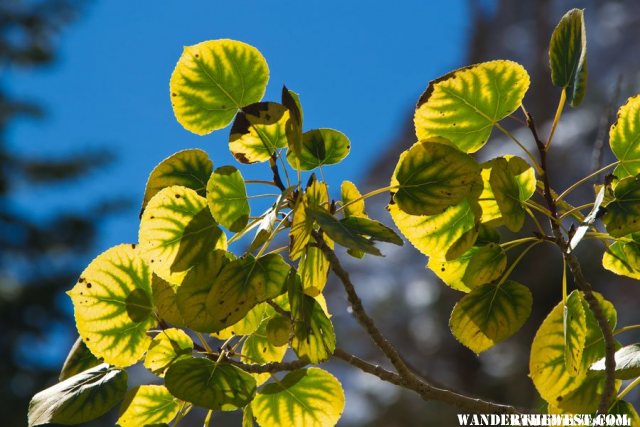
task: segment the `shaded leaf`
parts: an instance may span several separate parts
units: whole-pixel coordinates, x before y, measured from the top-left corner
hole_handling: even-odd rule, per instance
[[[185,326],[184,320],[179,310],[177,303],[177,290],[180,285],[169,283],[155,274],[153,274],[152,281],[152,288],[153,300],[156,311],[160,319],[170,323],[175,326]]]
[[[640,344],[636,343],[621,348],[615,353],[616,369],[616,378],[624,380],[632,379],[640,376]],[[603,357],[591,366],[591,371],[605,371],[605,360]]]
[[[617,399],[610,408],[609,411],[610,414],[623,415],[627,415],[631,422],[631,426],[635,426],[640,425],[640,417],[632,404],[628,402]]]
[[[131,390],[127,396],[121,407],[120,414],[117,424],[123,427],[130,426],[135,427],[157,425],[171,422],[178,413],[180,405],[180,401],[170,394],[166,387],[159,385],[141,385]]]
[[[584,302],[582,295],[578,292],[572,292],[567,298],[565,307],[563,307],[563,334],[564,364],[567,373],[571,376],[575,376],[585,369],[586,367],[582,365],[582,358],[587,335],[587,323]]]
[[[631,233],[640,231],[640,181],[639,177],[627,177],[618,182],[614,190],[615,199],[607,204],[605,213],[602,219],[609,234],[614,237],[621,237]]]
[[[329,165],[336,164],[343,160],[349,153],[350,149],[350,140],[343,134],[335,129],[316,129],[305,132],[302,137],[299,157],[293,150],[288,151],[287,155],[287,159],[289,163],[294,169],[311,170],[324,165]]]
[[[500,157],[493,160],[489,179],[492,192],[499,210],[501,219],[505,226],[511,231],[516,232],[520,230],[524,224],[526,213],[523,202],[529,199],[535,191],[536,181],[534,171],[525,161],[518,157],[505,158]]]
[[[381,252],[376,248],[370,240],[359,234],[359,230],[353,228],[349,224],[339,220],[329,213],[323,210],[315,208],[307,208],[306,213],[317,222],[322,230],[334,241],[345,248],[362,251],[377,256],[382,256]]]
[[[215,170],[208,181],[207,188],[207,199],[208,205],[214,220],[228,229],[233,232],[238,232],[244,229],[248,222],[250,210],[245,183],[241,173],[234,166],[223,166]]]
[[[581,103],[585,95],[587,74],[586,59],[586,32],[583,14],[583,10],[577,9],[572,9],[565,14],[556,27],[552,35],[549,47],[549,55],[552,81],[555,86],[560,87],[566,90],[567,99],[574,108]]]
[[[440,214],[450,207],[459,203],[472,194],[481,189],[481,181],[480,168],[473,158],[452,146],[443,143],[428,140],[416,143],[408,150],[402,153],[392,177],[391,186],[395,191],[393,195],[393,200],[401,210],[410,215],[429,215]]]
[[[259,327],[244,341],[241,352],[242,355],[241,360],[246,363],[258,363],[262,364],[272,362],[281,362],[287,350],[287,346],[277,346],[270,341],[267,336],[267,327],[271,319],[275,318],[272,307],[270,312],[264,311],[265,316],[261,320]],[[264,373],[262,374],[252,374],[259,386],[271,377],[271,373]],[[279,314],[277,317],[282,318]]]
[[[266,61],[257,49],[247,44],[231,40],[213,40],[185,47],[170,80],[171,101],[176,119],[189,131],[201,135],[226,127],[234,117],[238,109],[259,101],[264,94],[269,76],[269,71]]]
[[[333,427],[338,421],[344,408],[344,393],[340,382],[328,372],[318,368],[307,368],[288,373],[282,380],[268,384],[261,389],[252,403],[253,412],[260,427],[274,427],[287,426],[308,427]]]
[[[264,162],[270,159],[277,149],[287,147],[286,126],[290,119],[290,113],[285,106],[272,102],[261,102],[244,107],[237,115],[231,128],[229,139],[229,149],[237,160],[242,163]]]
[[[397,234],[394,230],[377,221],[363,217],[350,216],[339,221],[342,225],[358,234],[369,237],[372,241],[388,242],[399,246],[403,246],[404,242]]]
[[[139,238],[141,254],[149,263],[154,273],[170,283],[179,284],[190,269],[200,262],[210,253],[217,249],[226,249],[226,237],[212,217],[205,198],[199,195],[193,190],[179,186],[172,186],[162,190],[152,198],[144,212],[140,223]]]
[[[303,121],[304,117],[298,93],[289,90],[286,86],[283,86],[281,99],[282,103],[289,111],[289,119],[286,124],[286,132],[289,151],[291,151],[295,154],[296,158],[299,158],[302,150],[302,139]]]
[[[59,381],[63,381],[77,374],[102,363],[102,360],[95,357],[87,347],[80,336],[75,342],[67,356],[59,376]]]
[[[453,335],[464,345],[476,353],[480,353],[507,339],[520,329],[531,313],[532,301],[532,295],[528,288],[514,281],[507,281],[500,285],[487,284],[476,288],[462,298],[454,307],[449,323]]]
[[[144,362],[144,366],[152,372],[162,377],[169,366],[177,360],[182,358],[191,356],[194,346],[192,339],[182,330],[174,328],[169,328],[162,331],[156,335],[149,346]]]
[[[414,118],[416,133],[419,139],[434,137],[444,137],[464,152],[474,152],[481,148],[487,141],[495,124],[515,111],[520,105],[530,83],[529,75],[522,66],[512,61],[498,60],[473,65],[453,71],[431,82],[426,90],[419,99]]]
[[[101,364],[69,378],[51,387],[36,394],[32,399],[29,405],[28,418],[28,427],[52,423],[70,425],[84,423],[99,417],[107,412],[123,398],[127,390],[127,371],[113,368],[106,364]]]
[[[93,354],[110,364],[122,367],[132,365],[141,358],[151,339],[145,333],[157,323],[153,317],[153,305],[151,295],[151,270],[141,257],[135,245],[126,244],[113,247],[95,258],[83,272],[72,290],[67,292],[73,302],[76,325],[81,337]]]
[[[256,389],[256,382],[251,375],[232,365],[223,363],[219,363],[203,358],[186,358],[178,361],[170,366],[166,373],[165,378],[166,387],[172,395],[180,399],[211,410],[230,411],[243,407],[253,399]]]

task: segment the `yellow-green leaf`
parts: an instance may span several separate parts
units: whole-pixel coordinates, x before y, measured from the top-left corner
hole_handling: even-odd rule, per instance
[[[611,126],[609,134],[609,142],[612,150],[617,159],[621,162],[614,171],[614,175],[621,179],[640,173],[640,144],[637,143],[640,139],[640,95],[629,98],[625,105],[620,108],[617,115],[617,121]]]
[[[141,213],[154,195],[164,188],[171,186],[178,185],[195,190],[200,196],[205,196],[207,182],[212,172],[213,164],[205,151],[198,149],[188,149],[177,152],[165,159],[156,166],[151,173],[147,182],[143,200]]]
[[[621,237],[636,232],[640,231],[640,221],[638,218],[640,215],[640,177],[627,177],[618,182],[614,190],[614,199],[606,205],[606,211],[602,219],[610,235],[614,237]]]
[[[586,32],[583,14],[583,10],[577,9],[572,9],[565,14],[556,27],[552,35],[549,47],[549,55],[552,81],[555,86],[565,89],[568,102],[575,107],[580,104],[585,95],[587,74],[586,57]]]
[[[419,141],[401,155],[391,180],[391,186],[394,191],[393,199],[400,209],[409,215],[433,215],[442,213],[448,208],[457,204],[476,192],[479,194],[482,184],[479,166],[473,158],[450,145],[432,140]]]
[[[621,400],[616,400],[609,410],[609,414],[622,415],[627,415],[631,422],[630,426],[636,426],[640,425],[640,417],[631,403]]]
[[[292,150],[288,151],[287,155],[287,159],[289,163],[294,169],[311,170],[324,165],[330,165],[338,163],[344,159],[349,153],[350,149],[350,140],[343,134],[335,129],[316,129],[305,132],[302,136],[300,152],[299,156]]]
[[[86,370],[36,394],[30,402],[28,412],[28,423],[29,427],[52,423],[71,425],[85,423],[103,415],[122,400],[127,390],[127,375],[126,371],[114,368],[105,363]]]
[[[529,75],[522,66],[512,61],[499,60],[473,65],[453,71],[431,82],[419,100],[415,111],[414,122],[418,138],[443,137],[449,140],[461,150],[465,152],[474,152],[481,148],[487,141],[495,124],[515,111],[520,105],[530,83]]]
[[[576,376],[587,367],[582,365],[582,358],[587,335],[587,323],[584,302],[581,293],[573,291],[567,298],[565,307],[563,307],[563,333],[564,367],[569,376]]]
[[[72,290],[68,292],[73,302],[76,325],[83,340],[87,346],[96,357],[103,358],[106,363],[123,367],[134,364],[141,358],[151,339],[146,334],[147,330],[155,325],[151,292],[151,270],[141,257],[135,245],[126,244],[113,247],[95,258],[83,272]]]
[[[388,209],[394,222],[403,235],[407,238],[412,245],[425,255],[450,260],[458,258],[473,246],[478,234],[480,211],[479,205],[475,202],[466,199],[457,205],[450,208],[438,215],[427,216],[410,215],[400,210],[396,204],[389,204]]]
[[[150,345],[144,360],[144,366],[152,372],[162,377],[169,366],[177,360],[186,357],[191,356],[194,346],[192,339],[182,330],[174,328],[169,328],[162,331],[155,336]]]
[[[344,207],[343,210],[345,217],[355,216],[356,217],[366,217],[365,206],[365,202],[355,184],[349,181],[343,181],[341,185],[341,200]]]
[[[280,315],[275,315],[268,320],[266,328],[266,336],[269,342],[275,346],[285,346],[289,341],[292,329],[291,320]]]
[[[233,336],[245,336],[253,334],[259,327],[263,319],[269,317],[275,313],[274,309],[266,302],[264,303],[259,303],[254,307],[240,320],[236,323],[226,328],[211,334],[214,337],[221,340],[225,340],[230,338]]]
[[[154,272],[159,276],[170,283],[179,284],[190,269],[200,262],[210,253],[217,249],[226,249],[226,237],[212,217],[205,198],[197,194],[194,190],[179,186],[171,186],[162,190],[152,198],[144,212],[140,223],[139,238],[141,254],[149,263]]]
[[[170,366],[166,373],[165,378],[166,387],[172,395],[180,399],[211,410],[232,411],[243,407],[253,399],[256,389],[256,381],[250,374],[230,364],[215,362],[205,358],[186,358],[178,361]]]
[[[308,427],[333,427],[338,421],[344,408],[344,392],[339,381],[329,373],[319,368],[307,368],[288,373],[282,380],[265,385],[256,396],[251,405],[256,419],[260,427],[278,427],[285,426]]]
[[[260,102],[243,108],[238,114],[231,128],[229,139],[229,149],[238,161],[244,164],[268,161],[278,148],[287,148],[286,126],[290,119],[290,112],[285,106],[272,102]]]
[[[297,159],[300,157],[302,146],[303,112],[298,94],[290,90],[285,86],[283,86],[281,99],[282,103],[289,111],[289,119],[286,124],[286,132],[289,151],[293,151]]]
[[[606,381],[604,373],[598,373],[590,372],[580,386],[565,397],[555,405],[559,413],[581,414],[594,413],[597,411],[600,398],[605,389],[605,383]],[[615,391],[619,388],[621,381],[615,381]]]
[[[481,285],[489,283],[499,278],[505,269],[507,264],[507,258],[503,249],[497,243],[490,243],[482,246],[474,246],[458,258],[450,261],[434,257],[430,257],[427,266],[446,284],[454,289],[464,292],[469,292]]]
[[[102,360],[95,357],[87,347],[80,336],[75,342],[66,358],[58,378],[61,381],[65,380],[75,375],[102,363]]]
[[[287,346],[276,346],[267,338],[267,326],[274,315],[262,318],[258,329],[248,336],[243,345],[241,351],[242,357],[242,361],[246,363],[258,363],[262,364],[272,362],[281,362],[287,350]],[[254,374],[257,384],[260,385],[267,381],[271,376],[270,372],[269,373]]]
[[[120,416],[116,424],[123,427],[134,427],[155,425],[159,425],[170,422],[174,419],[178,412],[180,407],[180,401],[170,394],[166,387],[159,385],[141,385],[131,390],[128,394],[120,409]]]
[[[519,330],[531,314],[532,296],[528,288],[514,281],[507,281],[500,285],[488,284],[477,287],[461,299],[454,307],[449,323],[453,335],[464,345],[476,353],[480,353],[507,339]]]
[[[152,281],[152,291],[154,304],[159,318],[176,326],[185,326],[184,320],[177,306],[177,290],[180,285],[169,283],[155,274],[153,274]]]
[[[640,244],[634,241],[617,241],[610,245],[603,256],[602,263],[604,268],[616,274],[629,277],[635,279],[640,280]]]
[[[314,220],[312,216],[308,215],[307,208],[312,207],[324,210],[328,209],[328,188],[326,183],[315,180],[315,175],[312,176],[305,192],[298,197],[293,213],[291,229],[289,235],[290,239],[289,250],[289,259],[296,260],[302,255],[311,239],[311,234],[314,228]]]
[[[330,265],[329,261],[322,251],[322,250],[314,246],[307,246],[298,266],[298,271],[301,277],[303,289],[305,293],[311,296],[315,296],[321,293],[325,286],[327,281]]]
[[[170,80],[171,101],[176,119],[189,131],[201,135],[226,127],[232,120],[238,109],[260,101],[264,94],[269,77],[269,71],[266,61],[257,49],[247,44],[231,40],[213,40],[185,47]]]
[[[377,256],[382,256],[381,252],[375,247],[371,241],[360,234],[360,229],[353,227],[349,224],[337,219],[332,215],[324,210],[316,208],[306,208],[306,214],[318,223],[321,229],[334,241],[345,248],[362,251]],[[346,218],[351,219],[356,217]]]
[[[358,234],[368,237],[370,240],[391,243],[399,246],[403,246],[404,242],[396,233],[395,231],[380,222],[364,217],[351,216],[340,220],[339,222],[347,228]]]
[[[279,254],[269,254],[258,258],[249,255],[230,262],[224,266],[219,274],[215,279],[206,300],[206,308],[212,321],[209,332],[216,332],[236,323],[246,315],[255,305],[268,299],[274,298],[286,292],[286,280],[291,268]]]
[[[520,230],[524,224],[526,213],[523,202],[529,199],[535,191],[536,181],[534,171],[525,161],[518,157],[512,157],[509,159],[500,157],[493,160],[489,180],[493,195],[498,206],[503,223],[511,231],[516,232]]]
[[[214,219],[220,224],[233,232],[238,232],[244,229],[248,222],[250,211],[245,183],[241,173],[234,166],[223,166],[215,170],[211,176],[207,184],[207,200],[209,208]]]

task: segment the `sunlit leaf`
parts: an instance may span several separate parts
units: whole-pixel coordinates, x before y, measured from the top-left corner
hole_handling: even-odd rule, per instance
[[[305,192],[299,196],[294,207],[291,227],[289,235],[290,240],[289,249],[289,259],[296,260],[302,255],[311,239],[311,235],[314,228],[314,218],[307,213],[307,208],[317,208],[323,210],[328,209],[329,198],[327,184],[316,180],[313,175]]]
[[[299,158],[302,150],[302,141],[303,121],[304,117],[298,93],[289,90],[286,86],[283,86],[281,99],[282,103],[289,111],[289,119],[286,124],[286,132],[289,151],[294,152],[296,158]]]
[[[309,427],[333,427],[338,421],[344,408],[344,393],[340,382],[328,372],[318,368],[307,368],[288,373],[282,380],[268,384],[261,389],[252,403],[253,412],[260,427],[275,427],[286,426]]]
[[[285,346],[289,341],[292,329],[292,325],[290,319],[280,315],[275,315],[268,320],[266,328],[266,336],[269,342],[275,346]]]
[[[401,155],[391,180],[391,186],[394,190],[393,199],[400,209],[409,215],[431,215],[440,214],[450,207],[459,203],[482,188],[480,168],[473,158],[452,146],[440,142],[425,140],[415,144]]]
[[[621,237],[631,233],[640,231],[640,177],[627,177],[618,182],[614,190],[615,199],[606,205],[606,211],[602,219],[609,234],[614,237]]]
[[[532,344],[529,367],[531,379],[543,399],[555,406],[579,387],[586,380],[588,369],[594,362],[604,356],[604,341],[597,322],[586,301],[582,297],[582,302],[586,318],[587,333],[584,344],[580,369],[572,374],[568,372],[565,362],[564,337],[564,308],[561,302],[551,311],[538,330]],[[602,308],[605,316],[611,327],[615,327],[616,319],[616,313],[611,303],[605,300],[598,294],[594,293]]]
[[[207,200],[209,208],[213,217],[217,222],[233,232],[241,231],[247,225],[250,212],[250,208],[247,196],[246,187],[241,173],[234,166],[223,166],[215,170],[208,181],[207,188]]]
[[[162,377],[169,366],[177,360],[191,355],[194,347],[193,341],[184,331],[174,328],[169,328],[162,331],[156,335],[149,346],[144,362],[144,366],[152,372]]]
[[[566,90],[567,100],[574,108],[580,104],[585,95],[587,75],[586,56],[586,33],[584,21],[583,10],[577,9],[572,9],[565,14],[556,27],[552,35],[549,47],[549,55],[552,81],[555,86],[560,87]]]
[[[365,201],[360,197],[362,196],[355,184],[349,181],[343,181],[341,185],[341,200],[344,207],[343,211],[346,218],[352,216],[359,217],[366,217],[365,208]]]
[[[339,221],[342,225],[356,233],[365,236],[374,241],[377,241],[391,243],[399,246],[403,246],[404,242],[397,234],[394,230],[377,221],[364,217],[350,216]]]
[[[292,150],[288,151],[287,155],[287,159],[290,165],[294,168],[298,168],[302,170],[311,170],[324,165],[330,165],[338,163],[344,159],[349,153],[350,149],[350,140],[342,133],[333,129],[316,129],[305,132],[302,136],[302,142],[299,156]]]
[[[256,250],[266,243],[271,235],[277,223],[277,217],[279,210],[280,198],[278,198],[272,207],[267,210],[263,215],[258,225],[253,239],[247,250],[248,253]]]
[[[77,374],[102,363],[102,360],[95,357],[87,347],[80,336],[75,342],[67,356],[59,376],[59,381],[63,381]]]
[[[126,244],[113,247],[95,258],[83,272],[72,290],[68,292],[73,302],[76,325],[84,342],[95,356],[103,358],[105,362],[118,366],[130,366],[141,358],[151,339],[145,333],[157,323],[153,317],[153,306],[151,294],[151,271],[145,261],[140,257],[138,249],[133,245]]]
[[[628,99],[627,103],[620,108],[617,115],[617,121],[611,126],[609,134],[609,140],[610,146],[617,159],[621,162],[614,170],[614,175],[621,179],[624,178],[637,175],[640,171],[640,144],[637,143],[640,138],[640,95]]]
[[[157,425],[171,422],[178,413],[180,405],[180,401],[170,394],[166,387],[159,385],[141,385],[131,390],[127,396],[121,407],[119,419],[117,421],[117,425],[124,427],[130,426],[133,427]]]
[[[600,398],[605,389],[605,385],[606,379],[604,373],[598,373],[590,372],[585,380],[581,383],[579,387],[566,396],[555,405],[560,413],[580,414],[587,413],[595,413],[598,408]],[[619,388],[621,381],[615,381],[615,391]]]
[[[563,307],[563,333],[564,367],[569,376],[576,376],[587,367],[582,365],[582,358],[587,335],[587,324],[584,301],[580,292],[573,292],[566,298],[566,307]]]
[[[107,364],[101,364],[67,379],[51,387],[36,394],[32,399],[29,405],[28,416],[28,427],[52,423],[63,424],[81,424],[102,416],[123,399],[127,389],[127,375],[126,371],[111,367]]]
[[[340,220],[336,219],[333,215],[323,210],[316,208],[307,208],[306,212],[308,216],[314,219],[319,225],[322,230],[334,241],[345,248],[362,251],[377,256],[382,256],[381,252],[375,247],[371,241],[360,234],[358,229],[354,228]]]
[[[290,278],[289,299],[291,306],[291,313],[293,324],[293,334],[291,342],[291,346],[300,359],[307,359],[312,363],[319,363],[326,360],[333,354],[336,344],[336,339],[332,323],[318,301],[304,293],[301,286],[299,276],[293,274]]]
[[[633,240],[628,241],[617,241],[610,245],[603,256],[602,263],[604,268],[616,274],[640,280],[640,244]]]
[[[531,81],[526,71],[521,65],[511,61],[499,60],[469,66],[449,73],[431,82],[419,100],[415,112],[414,121],[418,138],[443,137],[449,140],[464,152],[474,152],[481,148],[489,138],[494,124],[514,112],[520,105]]]
[[[185,326],[185,323],[177,305],[177,290],[180,285],[169,283],[155,274],[153,274],[152,281],[152,287],[153,301],[159,318],[175,326]]]
[[[230,131],[229,144],[230,151],[239,162],[244,163],[264,162],[270,159],[277,149],[287,147],[286,125],[290,119],[290,112],[285,106],[272,102],[260,102],[243,108],[236,117]]]
[[[253,334],[259,327],[263,319],[268,317],[274,314],[274,309],[266,302],[264,303],[259,303],[254,307],[238,322],[226,328],[211,334],[214,337],[223,340],[225,340],[233,336],[245,336]]]
[[[640,344],[636,343],[620,348],[615,354],[616,368],[615,370],[616,378],[626,380],[635,378],[640,376]],[[605,371],[605,360],[603,357],[591,366],[591,370],[596,371]]]
[[[246,363],[258,363],[262,364],[272,362],[281,362],[287,350],[287,346],[276,346],[267,338],[267,327],[270,321],[274,316],[273,308],[270,313],[264,311],[266,316],[262,318],[258,329],[248,336],[243,345],[241,351],[242,357],[242,361]],[[268,380],[272,376],[268,372],[261,374],[253,374],[258,385],[260,385]]]
[[[277,297],[286,291],[286,280],[290,267],[279,254],[269,254],[258,258],[248,255],[233,261],[225,265],[215,279],[206,300],[206,308],[209,312],[209,317],[213,320],[209,332],[216,332],[236,323],[246,315],[255,305],[268,299]]]
[[[249,404],[243,408],[243,415],[241,427],[254,427],[254,420],[252,406]]]
[[[489,284],[479,286],[463,297],[454,307],[449,323],[453,335],[464,345],[476,353],[480,353],[507,339],[519,330],[531,314],[532,296],[528,288],[516,282],[509,280],[499,285]]]
[[[505,158],[500,157],[493,160],[489,179],[492,192],[498,207],[502,221],[509,230],[516,232],[520,230],[524,224],[526,213],[523,202],[529,199],[535,191],[536,181],[534,171],[525,161],[518,157]]]
[[[193,403],[195,405],[213,410],[230,411],[243,407],[253,399],[256,389],[256,381],[251,375],[232,365],[224,363],[217,363],[205,358],[186,358],[178,361],[170,366],[165,375],[166,386],[172,395],[182,400]]]
[[[298,271],[301,277],[303,289],[305,293],[311,296],[315,296],[321,293],[325,286],[327,281],[330,263],[322,250],[314,246],[307,246],[298,266]],[[329,244],[331,248],[333,243]]]
[[[269,71],[266,61],[256,48],[241,42],[230,40],[213,40],[185,47],[170,80],[171,101],[176,118],[186,129],[196,134],[203,135],[225,127],[231,122],[238,109],[260,101],[264,94],[269,76]]]
[[[226,237],[213,218],[207,204],[207,200],[193,190],[179,186],[172,186],[162,190],[152,198],[143,214],[140,225],[139,238],[141,254],[149,263],[154,272],[159,276],[170,283],[179,284],[190,269],[215,249],[226,249]]]
[[[441,214],[430,216],[409,215],[399,209],[396,204],[388,204],[388,209],[397,227],[413,246],[425,255],[448,260],[452,260],[458,258],[473,246],[478,234],[480,211],[479,205],[466,199],[456,206],[451,207]]]
[[[457,290],[468,292],[481,285],[489,283],[499,278],[506,268],[507,262],[507,258],[503,249],[497,243],[491,243],[481,246],[474,246],[458,258],[450,261],[439,259],[435,257],[430,257],[427,266],[442,280],[449,286]]]
[[[201,196],[205,196],[206,190],[206,184],[213,170],[213,164],[207,153],[199,149],[188,149],[177,152],[165,159],[155,167],[148,178],[143,200],[141,213],[154,195],[164,188],[171,186],[178,185],[193,189]]]

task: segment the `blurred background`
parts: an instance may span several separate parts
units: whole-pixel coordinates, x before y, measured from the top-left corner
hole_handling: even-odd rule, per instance
[[[216,166],[236,163],[228,151],[226,130],[203,138],[187,133],[174,119],[168,96],[168,80],[183,46],[210,39],[233,38],[255,45],[268,61],[272,73],[266,99],[278,100],[282,83],[301,94],[306,128],[331,127],[344,131],[352,141],[352,152],[342,164],[326,170],[334,198],[343,179],[352,180],[364,191],[387,185],[399,153],[413,144],[412,108],[429,81],[458,66],[493,59],[513,59],[525,65],[533,80],[524,104],[544,129],[555,110],[559,92],[550,85],[547,48],[552,29],[566,10],[575,7],[586,8],[589,74],[587,98],[579,110],[568,109],[554,139],[551,172],[554,187],[559,190],[612,159],[607,143],[608,128],[619,105],[640,90],[640,3],[633,0],[562,1],[542,0],[355,1],[215,2],[211,1],[1,0],[0,5],[0,415],[4,426],[25,426],[28,401],[35,392],[54,383],[65,356],[76,337],[70,300],[64,295],[93,256],[120,242],[137,242],[138,212],[147,176],[158,162],[180,149],[198,147],[208,151]],[[385,261],[344,259],[370,313],[415,369],[436,382],[486,398],[531,408],[542,405],[527,375],[530,342],[541,321],[561,297],[561,256],[546,246],[537,246],[515,272],[514,278],[532,288],[535,310],[519,334],[478,357],[455,341],[447,327],[450,310],[460,297],[424,268],[427,260],[408,244],[402,249],[384,246]],[[333,361],[326,366],[342,380],[348,398],[342,426],[456,425],[455,408],[425,401]],[[602,246],[585,241],[579,251],[585,271],[597,290],[616,303],[620,325],[639,323],[640,285],[601,270]],[[349,314],[343,292],[330,283],[328,300],[338,335],[338,345],[375,363],[387,364]],[[516,151],[514,146],[496,134],[480,158]],[[384,197],[367,201],[369,214],[391,225]],[[576,206],[592,200],[594,195],[588,185],[570,199]],[[237,416],[214,416],[214,425],[237,425]],[[629,332],[619,338],[627,345],[640,337]],[[116,413],[92,425],[113,425]],[[533,146],[528,134],[514,126],[513,131]],[[629,399],[638,404],[639,393],[631,392]],[[256,176],[270,173],[254,166]]]

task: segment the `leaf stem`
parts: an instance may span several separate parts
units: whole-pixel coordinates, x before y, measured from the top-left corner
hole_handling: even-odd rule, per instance
[[[630,325],[623,327],[620,328],[614,331],[613,330],[613,335],[616,335],[625,332],[630,331],[628,330],[640,329],[640,324],[633,324],[635,325]]]
[[[201,332],[195,332],[197,337],[198,337],[202,344],[205,350],[209,353],[213,353],[213,351],[204,337]]]
[[[566,211],[559,216],[559,219],[563,219],[568,216],[574,214],[572,213],[578,212],[584,209],[592,207],[595,204],[592,202],[593,203],[588,203],[580,206],[574,207],[570,210]]]
[[[628,384],[626,388],[618,394],[617,399],[619,400],[621,399],[627,394],[636,386],[640,383],[640,377],[633,379],[633,381],[629,384]]]
[[[398,188],[398,186],[387,186],[369,192],[359,197],[348,202],[341,206],[336,209],[336,214],[352,204],[356,203],[362,200],[365,200],[371,197],[390,191],[393,189]]]
[[[261,184],[268,185],[276,187],[279,187],[274,183],[276,182],[265,180],[245,180],[244,182],[247,184]]]
[[[544,147],[545,151],[549,149],[551,142],[557,126],[561,117],[566,100],[566,88],[563,88],[554,118],[550,133],[546,143]]]
[[[543,241],[537,240],[525,248],[518,256],[513,262],[504,274],[496,286],[501,286],[508,278],[519,263],[530,250],[537,245]]]
[[[601,168],[594,172],[579,180],[573,184],[556,197],[556,202],[564,199],[567,195],[573,191],[582,184],[589,181],[590,179],[611,168],[620,164],[620,161],[616,161],[606,166]]]
[[[542,170],[540,165],[532,154],[513,134],[499,124],[499,123],[495,123],[495,126],[508,137],[514,141],[525,153],[529,159],[538,173],[540,175]]]
[[[209,427],[213,413],[213,410],[209,410],[204,420],[203,427]]]

